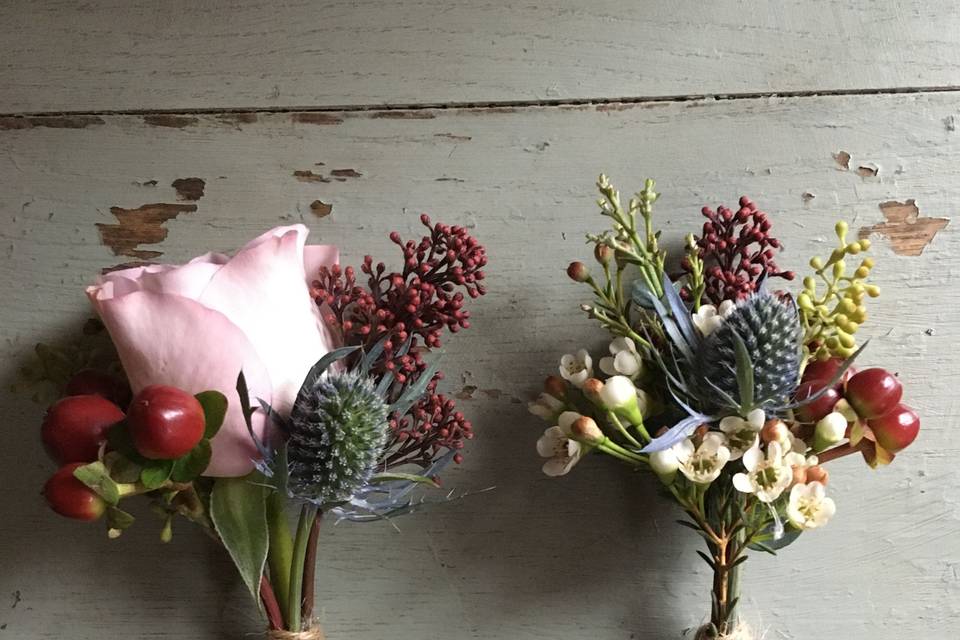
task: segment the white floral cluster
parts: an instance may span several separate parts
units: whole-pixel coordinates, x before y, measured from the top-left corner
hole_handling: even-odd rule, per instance
[[[727,476],[735,489],[767,506],[779,524],[781,512],[795,529],[806,530],[823,527],[835,513],[835,502],[825,494],[829,475],[819,464],[817,453],[842,441],[848,430],[848,417],[835,411],[816,423],[811,447],[791,431],[785,422],[756,408],[743,416],[726,416],[713,425],[704,424],[671,448],[644,454],[641,446],[650,440],[643,421],[655,412],[658,403],[641,387],[645,371],[643,359],[631,338],[618,337],[609,344],[609,355],[599,360],[599,370],[608,377],[604,380],[596,379],[591,355],[583,348],[560,359],[559,375],[549,378],[545,390],[528,410],[551,424],[537,442],[538,453],[546,459],[542,470],[549,476],[564,476],[588,453],[598,450],[638,466],[646,465],[670,488],[676,483],[678,474],[701,491],[718,479],[729,463],[738,464]],[[691,319],[704,337],[717,329],[735,306],[725,302],[718,307],[703,304]]]

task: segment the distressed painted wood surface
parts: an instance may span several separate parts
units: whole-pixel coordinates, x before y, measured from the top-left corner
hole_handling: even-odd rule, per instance
[[[90,2],[7,0],[0,5],[0,112],[245,108],[554,100],[795,91],[823,91],[955,86],[960,55],[960,7],[951,0],[911,0],[903,3],[860,0],[667,1],[563,0],[552,2],[501,2],[497,0],[339,1],[288,0],[215,2],[124,0]]]
[[[302,221],[311,227],[314,240],[341,244],[345,262],[356,264],[364,252],[391,256],[387,232],[417,233],[419,212],[469,227],[489,245],[489,296],[475,304],[475,326],[447,344],[446,381],[479,431],[462,466],[446,475],[447,487],[497,490],[424,514],[384,524],[330,526],[322,535],[317,607],[331,638],[346,640],[414,640],[419,638],[657,640],[676,638],[708,612],[707,569],[695,555],[696,537],[672,523],[679,513],[652,485],[604,460],[589,460],[563,480],[542,477],[533,446],[542,428],[523,406],[562,353],[584,345],[602,350],[605,336],[576,310],[586,293],[563,276],[568,260],[587,256],[582,234],[604,224],[594,210],[593,176],[604,170],[627,192],[653,174],[663,195],[657,211],[670,247],[698,225],[701,204],[731,203],[746,192],[771,213],[789,249],[782,262],[801,271],[808,256],[829,251],[833,221],[841,215],[874,238],[883,297],[873,303],[866,334],[875,338],[866,361],[896,368],[924,419],[921,439],[890,468],[872,473],[857,459],[837,462],[830,482],[840,512],[827,529],[807,535],[777,559],[757,557],[747,564],[746,613],[773,638],[950,638],[960,622],[960,504],[957,497],[958,327],[955,304],[960,238],[957,231],[960,94],[762,99],[594,107],[419,110],[387,118],[355,113],[184,116],[182,120],[106,115],[76,121],[73,129],[40,118],[0,130],[0,285],[3,376],[8,383],[34,342],[63,339],[88,313],[81,288],[102,268],[140,258],[180,261],[207,250],[229,250],[271,225]],[[54,518],[36,494],[50,468],[35,437],[43,407],[4,391],[0,473],[6,490],[0,528],[0,638],[236,638],[259,631],[258,622],[229,563],[203,536],[181,525],[172,544],[160,545],[148,513],[129,534],[110,542],[98,529]]]

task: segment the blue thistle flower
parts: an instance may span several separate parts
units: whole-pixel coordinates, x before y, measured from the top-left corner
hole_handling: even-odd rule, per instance
[[[386,442],[388,430],[388,408],[369,377],[351,372],[333,373],[301,388],[286,425],[289,437],[287,442],[288,490],[292,496],[318,504],[342,503],[348,501],[369,482]]]

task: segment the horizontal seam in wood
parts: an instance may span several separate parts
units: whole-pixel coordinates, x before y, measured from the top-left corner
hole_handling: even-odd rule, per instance
[[[397,103],[323,106],[245,107],[147,109],[15,112],[0,113],[0,117],[116,116],[181,115],[214,115],[236,113],[346,113],[355,112],[484,109],[596,106],[624,104],[667,103],[680,103],[704,101],[730,101],[775,98],[802,98],[918,94],[960,92],[960,85],[939,86],[783,91],[651,96],[627,96],[611,98],[590,98],[456,102],[436,103]]]

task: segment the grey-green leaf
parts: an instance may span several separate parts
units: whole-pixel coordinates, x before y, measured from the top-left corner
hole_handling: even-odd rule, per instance
[[[102,462],[97,461],[80,467],[74,470],[73,475],[84,484],[94,491],[110,505],[116,505],[120,500],[119,489],[115,481],[110,477],[109,473]]]
[[[213,438],[219,430],[223,423],[227,411],[228,403],[226,396],[221,392],[214,390],[209,390],[196,394],[195,397],[200,403],[203,409],[205,417],[205,427],[204,438],[209,439]]]
[[[753,364],[746,346],[742,338],[735,331],[731,333],[734,342],[736,365],[736,374],[738,386],[738,392],[742,416],[745,415],[754,408],[754,377]]]
[[[218,478],[213,487],[210,499],[210,514],[216,530],[253,598],[259,603],[259,587],[269,547],[269,538],[266,513],[266,498],[268,489],[263,484],[264,479],[260,474],[254,473],[244,478]]]
[[[394,481],[402,481],[428,485],[434,488],[439,488],[440,486],[433,478],[418,474],[394,472],[375,473],[372,477],[371,475],[369,482],[375,484]]]

